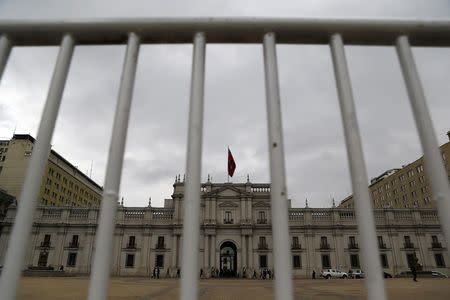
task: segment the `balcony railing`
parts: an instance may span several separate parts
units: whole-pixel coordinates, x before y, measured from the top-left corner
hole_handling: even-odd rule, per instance
[[[442,248],[442,244],[439,242],[432,242],[431,247],[432,245],[432,248],[436,249],[436,248],[440,249]]]
[[[258,250],[268,250],[268,245],[265,243],[259,243],[258,246]]]
[[[79,248],[79,243],[77,242],[70,242],[68,247],[71,248]]]
[[[330,245],[327,243],[321,243],[320,245],[320,249],[324,250],[328,250],[330,249]]]
[[[349,249],[359,249],[359,247],[357,243],[349,243],[348,246]]]
[[[40,247],[51,247],[51,242],[49,241],[47,242],[43,241],[45,242],[41,242]]]
[[[232,219],[224,219],[223,222],[225,224],[233,224],[234,222],[234,220]]]
[[[301,244],[295,243],[294,242],[291,246],[291,249],[296,250],[301,249]]]
[[[257,219],[257,224],[267,224],[267,219]]]
[[[166,249],[166,246],[167,245],[158,243],[155,245],[155,249]]]
[[[128,243],[126,247],[128,249],[136,249],[136,243]]]
[[[414,248],[414,243],[410,242],[408,243],[404,243],[404,248],[407,249],[414,249],[415,247]]]

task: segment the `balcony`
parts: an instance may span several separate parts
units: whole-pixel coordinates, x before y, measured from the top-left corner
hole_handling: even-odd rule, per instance
[[[380,249],[386,249],[387,248],[385,243],[378,243],[379,250]]]
[[[51,242],[49,241],[43,241],[45,242],[41,242],[40,247],[47,248],[51,247]]]
[[[68,248],[79,248],[79,245],[78,241],[74,242],[72,242],[74,241],[70,242]]]
[[[166,245],[165,244],[161,244],[159,243],[155,245],[155,249],[159,249],[162,250],[166,249]]]
[[[348,249],[355,249],[353,250],[359,249],[359,247],[357,243],[349,243],[348,245]]]
[[[331,249],[329,244],[327,243],[321,243],[320,245],[320,249],[323,250],[329,250]]]
[[[291,245],[291,249],[294,250],[300,250],[301,249],[301,245],[297,243],[295,243]]]
[[[257,224],[267,224],[267,219],[257,219]]]
[[[268,250],[268,245],[265,243],[259,243],[258,246],[258,250]]]
[[[136,243],[128,243],[126,246],[127,249],[136,249]]]
[[[414,249],[415,248],[413,243],[409,242],[408,243],[404,243],[404,248],[407,249]]]
[[[431,247],[434,249],[442,249],[442,244],[439,242],[432,242]]]
[[[224,219],[223,222],[223,224],[233,224],[234,222],[234,220],[232,219]]]

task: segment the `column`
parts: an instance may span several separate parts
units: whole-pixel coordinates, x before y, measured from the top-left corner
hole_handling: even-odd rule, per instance
[[[208,262],[209,258],[209,253],[208,249],[209,241],[209,236],[205,234],[204,235],[204,254],[203,259],[204,257],[204,262],[203,264],[204,268],[208,268],[209,266]],[[205,272],[207,271],[205,270],[204,270]]]
[[[253,236],[251,235],[250,234],[248,238],[249,242],[248,257],[248,264],[249,268],[253,268]]]
[[[247,219],[245,208],[245,198],[241,198],[241,202],[240,200],[241,206],[241,223],[246,219]]]
[[[171,246],[172,254],[172,261],[171,265],[172,267],[176,267],[177,255],[177,235],[174,234],[172,237],[172,248]]]
[[[241,235],[241,243],[242,247],[241,256],[242,266],[244,267],[248,267],[247,264],[247,257],[248,253],[247,252],[246,239],[246,235]]]
[[[210,266],[212,267],[216,267],[216,237],[215,235],[211,235],[211,243],[210,260]]]

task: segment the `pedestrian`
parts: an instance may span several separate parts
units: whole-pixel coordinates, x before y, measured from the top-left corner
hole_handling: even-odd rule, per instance
[[[156,273],[156,278],[159,279],[160,277],[160,271],[159,266],[157,266]]]
[[[156,279],[156,267],[154,267],[152,275],[152,279]]]
[[[177,278],[180,278],[180,268],[177,268],[177,273],[176,274]]]
[[[410,268],[413,276],[413,281],[417,282],[417,258],[415,258],[411,263],[411,264]]]
[[[257,279],[256,270],[254,270],[253,274],[252,279]]]
[[[200,272],[200,278],[203,278],[203,270],[201,267]]]
[[[314,269],[313,268],[312,275],[312,279],[316,279],[316,273]]]

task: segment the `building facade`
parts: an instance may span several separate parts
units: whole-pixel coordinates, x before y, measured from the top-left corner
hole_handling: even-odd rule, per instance
[[[422,157],[411,163],[401,168],[397,168],[389,170],[377,177],[372,179],[369,187],[370,193],[374,208],[413,208],[422,207],[433,208],[437,206],[433,198],[429,178],[427,174],[427,169],[422,155]],[[450,142],[447,142],[440,147],[441,152],[445,169],[450,181],[450,166],[449,162],[450,154]],[[354,203],[353,194],[342,200],[339,206],[345,208],[354,208]],[[450,140],[450,130],[447,134]]]
[[[44,172],[38,197],[38,201],[43,205],[58,206],[68,205],[76,207],[80,207],[99,206],[101,199],[102,191],[102,187],[100,186],[55,151],[51,150],[46,167]],[[6,140],[0,141],[0,188],[20,201],[20,195],[24,182],[35,140],[32,136],[25,134],[15,134],[11,140]]]
[[[247,278],[256,271],[258,276],[263,269],[273,270],[273,245],[271,223],[270,185],[247,182],[240,184],[227,183],[221,184],[207,182],[201,185],[201,234],[199,246],[199,267],[208,278],[213,270],[221,270],[232,276],[245,274]],[[119,206],[117,213],[113,253],[112,274],[118,276],[149,276],[155,267],[160,267],[161,276],[174,277],[181,264],[184,188],[184,183],[176,180],[172,197],[166,200],[164,207],[129,207]],[[313,270],[317,272],[326,268],[337,268],[345,271],[361,267],[357,223],[353,209],[337,208],[293,208],[289,206],[289,219],[293,272],[295,277],[309,277]],[[25,262],[24,269],[43,268],[64,266],[66,272],[78,274],[89,274],[91,267],[99,212],[98,208],[57,207],[41,206],[36,211]],[[449,274],[449,258],[446,251],[447,244],[441,232],[436,210],[423,208],[419,209],[386,209],[374,211],[381,259],[384,270],[394,275],[409,269],[408,263],[416,258],[424,270],[437,270]],[[0,264],[3,264],[10,234],[16,213],[16,206],[11,206],[1,224],[0,247]]]

